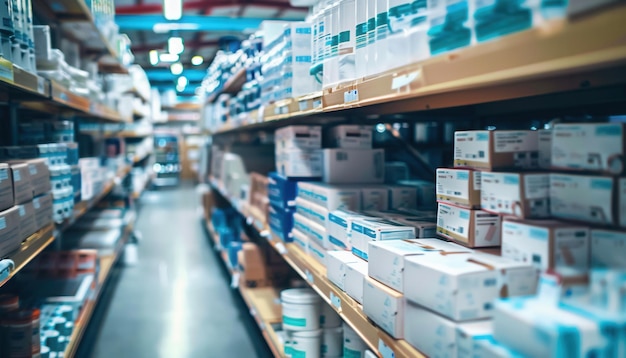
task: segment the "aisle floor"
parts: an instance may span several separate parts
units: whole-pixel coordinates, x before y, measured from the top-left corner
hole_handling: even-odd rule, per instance
[[[176,189],[164,189],[144,193],[136,227],[143,235],[139,248],[139,262],[134,266],[119,267],[107,292],[111,296],[99,305],[98,310],[102,318],[99,323],[93,321],[89,329],[93,337],[91,342],[82,342],[81,351],[88,345],[89,350],[81,355],[106,358],[149,357],[266,357],[270,355],[257,328],[236,292],[230,289],[225,272],[212,248],[203,228],[197,211],[199,200],[193,186],[185,185]]]

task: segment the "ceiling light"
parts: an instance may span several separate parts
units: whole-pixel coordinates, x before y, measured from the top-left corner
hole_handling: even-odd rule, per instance
[[[158,34],[164,34],[168,33],[172,31],[198,31],[201,25],[192,23],[182,23],[174,22],[172,23],[158,23],[153,26],[153,31]]]
[[[168,39],[168,52],[172,54],[176,54],[178,55],[182,53],[183,53],[184,49],[183,37],[173,36]]]
[[[152,66],[156,66],[158,64],[159,60],[159,55],[157,50],[151,50],[149,53],[149,59],[150,63]]]
[[[177,82],[177,86],[186,87],[188,84],[188,79],[184,76],[182,76],[178,78]]]
[[[193,56],[191,60],[191,63],[196,66],[197,66],[201,65],[204,61],[203,57],[201,56]]]
[[[182,0],[163,0],[163,14],[166,19],[172,21],[180,20],[182,16]]]
[[[178,75],[182,74],[183,70],[184,69],[182,64],[179,62],[175,63],[173,63],[170,67],[171,73],[174,75]]]
[[[177,92],[183,92],[186,88],[186,86],[177,85],[176,88]]]
[[[177,62],[179,59],[179,55],[175,54],[167,53],[161,53],[159,56],[160,61],[163,62],[170,63]]]

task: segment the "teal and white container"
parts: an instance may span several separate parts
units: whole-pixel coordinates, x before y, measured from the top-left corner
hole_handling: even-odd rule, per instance
[[[376,74],[387,71],[390,68],[388,60],[389,55],[388,54],[389,49],[388,40],[389,25],[388,20],[388,4],[387,0],[376,0],[376,28],[375,32],[376,36],[375,49],[376,47],[375,67],[376,71],[371,74]]]
[[[320,318],[320,328],[334,328],[341,327],[342,323],[342,319],[340,317],[330,305],[324,303],[320,306],[322,306]]]
[[[333,328],[326,328],[323,330],[322,343],[321,349],[322,357],[339,357],[343,356],[343,330],[341,326]]]
[[[388,0],[388,41],[387,39],[389,53],[388,60],[388,65],[389,69],[397,68],[406,65],[410,63],[410,44],[408,41],[408,33],[411,23],[411,0]]]
[[[355,74],[357,79],[364,78],[367,74],[367,61],[368,29],[368,20],[367,13],[368,1],[356,1],[355,7],[356,13],[355,40]]]
[[[371,75],[377,73],[376,62],[376,18],[377,14],[376,10],[377,0],[367,0],[367,54],[367,58],[366,77]]]
[[[367,349],[367,345],[356,333],[350,326],[344,323],[343,326],[343,357],[348,358],[363,358]]]
[[[469,46],[472,42],[472,27],[469,22],[470,17],[469,4],[469,0],[430,0],[428,3],[429,30],[428,31],[430,54],[435,55],[447,52]]]
[[[312,290],[305,287],[301,289],[288,289],[281,292],[281,296],[283,320],[283,329],[293,331],[308,331],[320,329],[321,298]]]
[[[338,82],[343,83],[354,80],[356,77],[355,50],[355,37],[356,13],[355,0],[341,0],[339,7],[339,18],[341,19],[338,37]]]
[[[299,358],[315,358],[322,357],[321,353],[322,345],[322,330],[305,331],[297,331],[289,333],[289,341],[288,348],[285,353],[288,357]]]

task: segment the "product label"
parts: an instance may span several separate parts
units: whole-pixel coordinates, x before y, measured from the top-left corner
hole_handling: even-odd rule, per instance
[[[283,315],[283,324],[298,327],[306,327],[307,323],[305,318],[297,318],[289,317],[285,315]]]
[[[8,179],[9,177],[9,170],[7,169],[1,169],[0,172],[0,184],[3,181]]]
[[[0,230],[4,230],[6,227],[6,218],[4,217],[0,217]]]
[[[437,220],[438,232],[443,234],[446,236],[451,236],[445,233],[450,233],[454,234],[454,237],[458,239],[464,239],[461,241],[469,242],[470,228],[470,218],[471,210],[440,204],[439,205]]]
[[[602,124],[582,124],[576,125],[560,124],[555,126],[554,130],[552,152],[552,165],[557,167],[603,171],[607,171],[618,174],[622,172],[625,164],[623,157],[624,142],[623,123],[604,123]],[[588,145],[594,143],[593,147]]]
[[[490,135],[488,131],[470,131],[466,132],[455,132],[455,138],[454,157],[455,161],[467,161],[474,162],[489,163],[490,159],[489,140]]]
[[[550,211],[553,216],[562,218],[580,220],[596,223],[609,224],[613,224],[613,179],[608,177],[599,177],[556,174],[550,174]]]
[[[517,152],[538,152],[538,133],[535,131],[517,131],[513,132],[507,131],[494,131],[493,140],[494,138],[494,150],[496,153]]]
[[[523,205],[530,205],[530,216],[539,217],[545,217],[549,215],[548,209],[549,191],[549,174],[534,174],[530,175],[482,172],[481,206],[486,210],[498,213],[513,214],[519,217],[523,217],[524,213],[522,209]],[[522,184],[525,191],[522,198]]]
[[[26,215],[26,213],[25,206],[23,205],[19,205],[18,207],[19,215],[22,217]]]
[[[18,182],[21,181],[21,175],[19,170],[13,169],[13,178],[14,182]]]

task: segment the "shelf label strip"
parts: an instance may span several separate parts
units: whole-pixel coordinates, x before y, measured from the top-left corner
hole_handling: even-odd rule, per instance
[[[6,60],[7,59],[0,58],[0,78],[6,82],[13,83],[14,83],[14,73],[13,66],[11,62]]]
[[[336,308],[338,312],[341,312],[341,299],[332,292],[331,291],[330,296],[331,304]]]
[[[395,358],[395,354],[392,349],[388,347],[382,339],[379,339],[378,346],[378,350],[382,358]]]

